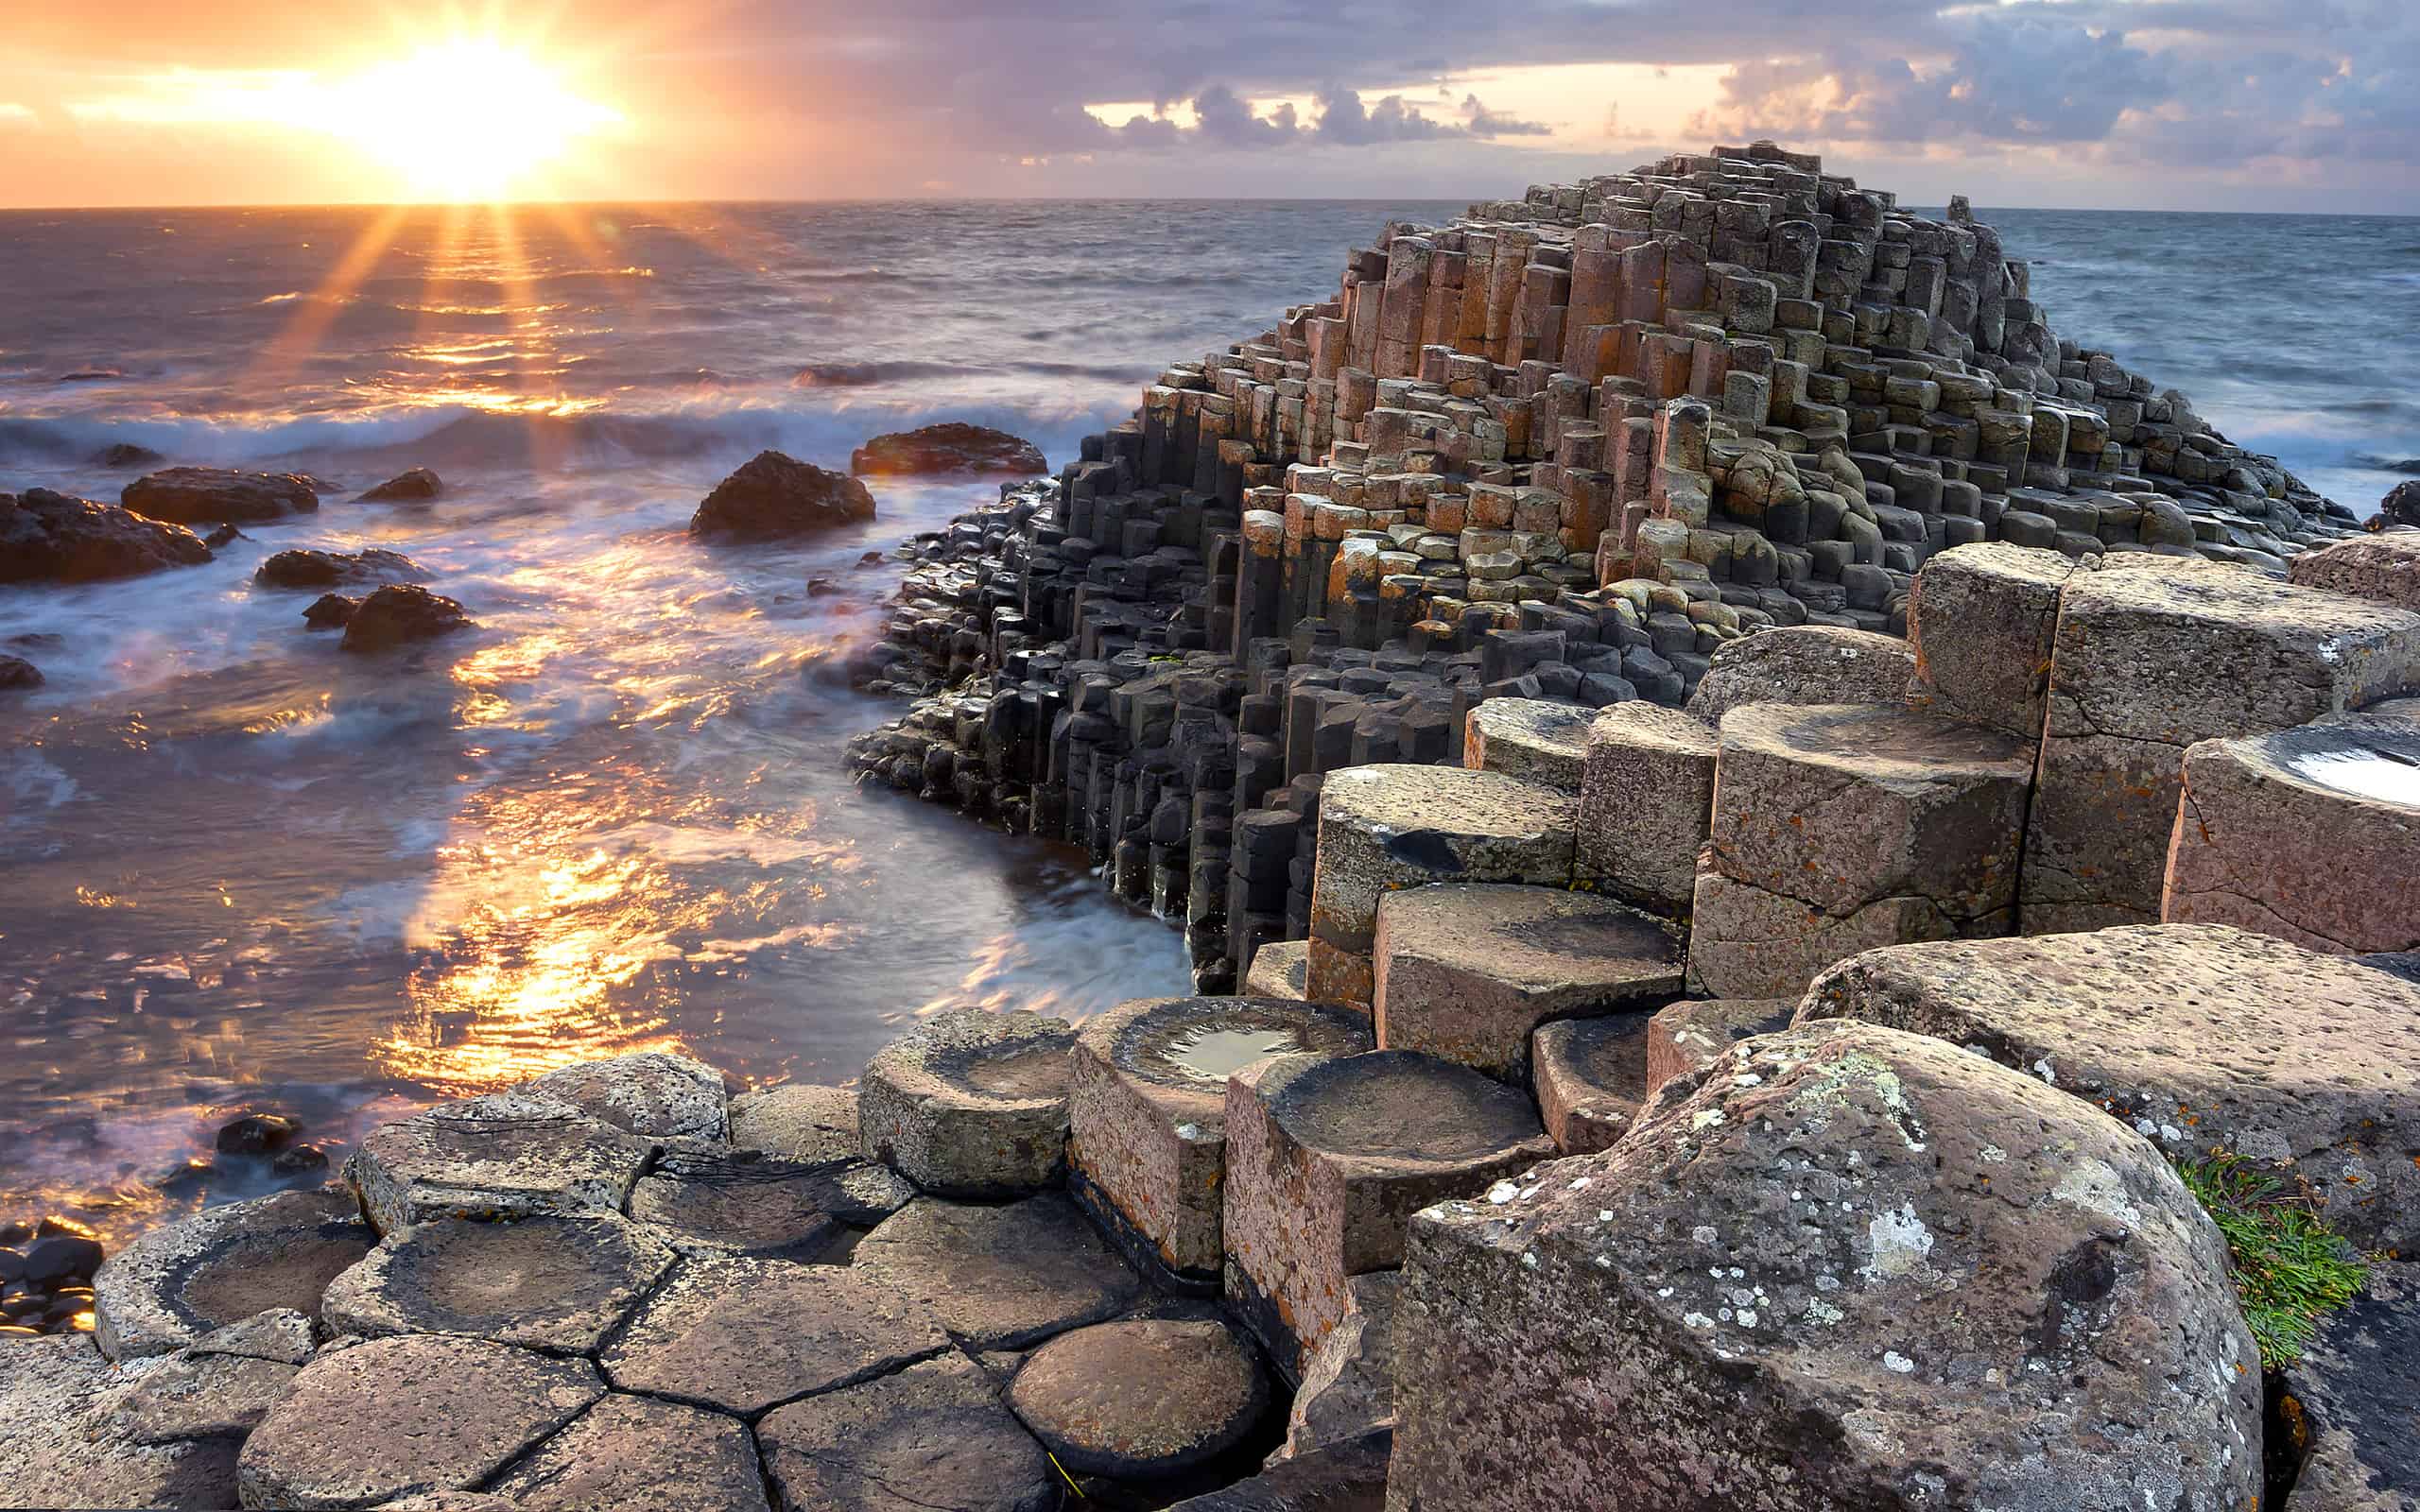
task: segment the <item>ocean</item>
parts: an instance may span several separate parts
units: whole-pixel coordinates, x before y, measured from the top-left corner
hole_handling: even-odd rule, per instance
[[[164,1217],[293,1178],[208,1154],[215,1125],[248,1108],[292,1113],[337,1159],[361,1129],[427,1103],[503,1087],[572,1057],[678,1045],[748,1080],[842,1080],[916,1014],[964,1003],[1083,1015],[1124,998],[1185,990],[1176,932],[1111,900],[1074,852],[994,833],[847,780],[841,747],[893,709],[844,686],[840,655],[879,632],[903,539],[997,492],[993,483],[880,482],[876,524],[800,547],[704,547],[683,533],[696,502],[731,468],[767,446],[832,466],[873,433],[947,418],[1001,425],[1065,462],[1081,436],[1123,416],[1159,368],[1267,328],[1286,305],[1331,294],[1345,252],[1392,217],[1440,220],[1459,206],[1396,202],[1093,202],[0,213],[0,491],[40,485],[109,501],[141,470],[101,467],[102,448],[127,442],[187,462],[305,471],[333,484],[318,515],[249,531],[209,566],[77,589],[0,588],[0,649],[39,663],[48,685],[0,708],[0,1219],[60,1211],[118,1239]],[[2366,512],[2420,449],[2420,220],[1989,211],[2060,330],[2187,391],[2233,440],[2277,454],[2319,489]],[[405,671],[359,664],[301,623],[307,595],[254,587],[251,570],[276,549],[401,550],[480,623]],[[357,491],[415,464],[442,473],[447,495],[428,507],[355,503]]]

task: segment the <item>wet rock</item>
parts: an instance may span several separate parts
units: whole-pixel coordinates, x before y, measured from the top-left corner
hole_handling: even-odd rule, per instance
[[[356,553],[337,553],[310,549],[289,549],[270,555],[256,570],[253,580],[267,587],[300,589],[328,588],[347,583],[407,580],[423,576],[417,564],[402,554],[372,547]]]
[[[954,1512],[1048,1512],[1060,1504],[1062,1484],[1040,1445],[1001,1404],[991,1381],[975,1364],[955,1353],[873,1382],[801,1400],[769,1414],[757,1427],[766,1468],[786,1512],[898,1512],[945,1507]]]
[[[48,1286],[73,1280],[90,1279],[103,1263],[103,1246],[90,1236],[72,1234],[53,1234],[35,1239],[23,1252],[22,1279],[33,1284]]]
[[[623,1132],[560,1100],[515,1091],[441,1106],[371,1132],[346,1164],[345,1172],[372,1223],[383,1233],[446,1217],[497,1218],[540,1214],[620,1213],[643,1166],[656,1147],[654,1142]]]
[[[615,1387],[745,1416],[890,1372],[947,1350],[951,1341],[932,1314],[900,1287],[866,1270],[734,1257],[686,1260],[600,1358]]]
[[[1477,704],[1466,716],[1462,765],[1546,786],[1577,797],[1581,791],[1594,712],[1580,707],[1535,699],[1495,697]]]
[[[309,1316],[290,1309],[275,1309],[211,1333],[173,1354],[128,1384],[112,1391],[100,1406],[112,1430],[132,1443],[160,1444],[212,1437],[239,1437],[251,1432],[317,1348],[314,1327]]]
[[[997,1207],[920,1197],[870,1234],[854,1251],[854,1269],[919,1300],[966,1347],[978,1349],[1023,1349],[1072,1328],[1106,1320],[1129,1309],[1144,1290],[1135,1275],[1067,1196],[1053,1192]]]
[[[1067,1056],[1075,1032],[1066,1021],[1032,1013],[959,1009],[928,1018],[878,1053],[864,1070],[859,1088],[860,1127],[866,1158],[890,1165],[925,1191],[958,1197],[1003,1197],[1055,1185],[1063,1172]]]
[[[517,1346],[570,1353],[592,1352],[676,1262],[674,1252],[661,1236],[612,1214],[576,1218],[534,1217],[506,1223],[447,1219],[426,1222],[391,1233],[363,1260],[329,1283],[322,1309],[331,1331],[370,1336],[407,1333],[462,1334]]]
[[[1546,1022],[1660,1006],[1679,993],[1683,975],[1679,947],[1661,921],[1609,899],[1555,888],[1482,884],[1448,884],[1389,894],[1380,900],[1376,936],[1375,1026],[1380,1048],[1415,1051],[1471,1067],[1499,1080],[1527,1084],[1531,1032]]]
[[[1572,1156],[1609,1148],[1629,1131],[1649,1091],[1646,1066],[1649,1013],[1635,1011],[1602,1017],[1541,1023],[1533,1036],[1530,1057],[1531,1083],[1544,1125],[1560,1151]]]
[[[95,1277],[95,1332],[101,1349],[113,1360],[164,1353],[269,1309],[287,1308],[317,1317],[328,1281],[362,1258],[375,1241],[349,1195],[338,1192],[295,1191],[202,1210],[188,1219],[146,1232],[107,1260]]]
[[[1383,1512],[1392,1435],[1382,1431],[1289,1457],[1247,1479],[1221,1489],[1173,1503],[1167,1512]]]
[[[2271,1446],[2271,1457],[2293,1467],[2293,1489],[2283,1503],[2288,1512],[2408,1512],[2420,1503],[2420,1445],[2411,1429],[2420,1418],[2420,1267],[2409,1263],[2373,1263],[2365,1291],[2346,1307],[2324,1316],[2302,1358],[2283,1370],[2277,1407],[2286,1443]]]
[[[725,1142],[729,1131],[725,1089],[719,1072],[693,1058],[656,1051],[566,1065],[534,1079],[526,1089],[530,1094],[567,1102],[590,1116],[631,1133],[650,1138]]]
[[[853,1228],[876,1225],[916,1195],[914,1187],[887,1168],[856,1160],[805,1164],[774,1160],[672,1154],[637,1183],[631,1201],[631,1218],[659,1228],[675,1247],[691,1254],[736,1253],[810,1262],[824,1258]]]
[[[1686,713],[1632,700],[1601,712],[1591,726],[1578,813],[1574,875],[1579,882],[1669,919],[1685,919],[1692,904],[1698,855],[1708,835],[1714,792],[1717,743],[1715,727]]]
[[[203,538],[204,543],[214,551],[219,550],[238,540],[247,539],[239,528],[233,524],[222,524],[214,528]]]
[[[237,1468],[244,1506],[254,1508],[337,1508],[362,1506],[418,1493],[471,1490],[585,1410],[604,1393],[593,1366],[478,1340],[418,1335],[372,1340],[323,1351],[309,1361],[246,1442]]]
[[[148,466],[164,460],[163,455],[152,449],[135,443],[116,442],[104,448],[94,455],[93,461],[99,466],[112,469],[126,469]]]
[[[1350,1303],[1343,1316],[1310,1357],[1289,1411],[1288,1438],[1271,1464],[1288,1461],[1393,1427],[1393,1345],[1401,1278],[1399,1270],[1357,1275],[1349,1281]]]
[[[874,501],[865,488],[852,477],[796,460],[777,452],[768,451],[758,455],[718,484],[701,504],[689,524],[692,535],[747,540],[773,539],[872,522],[875,516]]]
[[[1667,1084],[1634,1137],[1608,1153],[1543,1166],[1504,1200],[1445,1203],[1415,1219],[1404,1277],[1390,1504],[1493,1510],[1552,1505],[1574,1486],[1615,1486],[1656,1507],[2009,1507],[2231,1509],[2251,1504],[2260,1482],[2260,1376],[2256,1348],[2237,1311],[2218,1233],[2152,1144],[2076,1100],[1943,1041],[1876,1026],[1822,1023],[1742,1042],[1718,1068]]]
[[[1957,547],[1928,560],[1915,577],[1909,609],[1910,644],[1917,662],[1910,700],[1935,714],[1996,730],[2031,744],[2040,740],[2048,709],[2048,687],[2061,591],[2079,566],[2060,552],[1999,542],[1979,542]]]
[[[1219,1321],[1122,1320],[1073,1331],[1047,1342],[1026,1357],[1005,1397],[1011,1409],[1068,1470],[1128,1480],[1161,1479],[1201,1464],[1236,1445],[1269,1407],[1270,1388],[1253,1350]]]
[[[458,602],[417,585],[383,585],[362,600],[344,622],[343,650],[359,653],[379,652],[475,627]]]
[[[43,673],[32,663],[15,656],[0,655],[0,691],[26,690],[42,686],[45,680]]]
[[[81,583],[130,576],[172,567],[195,565],[211,560],[211,551],[197,535],[180,526],[146,519],[121,507],[66,496],[36,488],[14,497],[0,493],[0,582]]]
[[[1079,1200],[1146,1272],[1184,1287],[1216,1290],[1220,1283],[1226,1077],[1241,1066],[1271,1055],[1359,1053],[1373,1047],[1368,1022],[1350,1012],[1291,1001],[1246,997],[1131,1000],[1086,1022],[1074,1046],[1070,1074],[1069,1184]]]
[[[735,1097],[729,1105],[730,1141],[735,1149],[758,1151],[780,1160],[810,1164],[856,1158],[862,1151],[856,1090],[807,1084],[789,1084]]]
[[[513,1467],[492,1488],[509,1503],[534,1511],[680,1507],[686,1512],[763,1512],[769,1504],[753,1442],[747,1427],[732,1418],[693,1408],[616,1394],[608,1397]]]
[[[415,467],[364,491],[359,497],[363,502],[425,502],[437,499],[445,490],[439,475],[425,467]]]
[[[318,598],[304,610],[305,625],[312,629],[338,628],[348,625],[361,607],[362,598],[329,593]]]
[[[126,486],[120,494],[124,507],[151,519],[181,524],[266,524],[319,509],[319,496],[308,480],[295,473],[269,474],[203,467],[177,467],[149,474]]]
[[[1650,1018],[1645,1043],[1645,1097],[1651,1097],[1664,1083],[1684,1073],[1702,1071],[1715,1064],[1737,1040],[1787,1027],[1796,1009],[1797,998],[1754,1000],[1687,1000],[1668,1005]]]
[[[303,1126],[299,1121],[289,1116],[272,1113],[253,1113],[243,1115],[220,1126],[215,1136],[214,1146],[220,1154],[270,1155],[289,1146]]]
[[[1348,1307],[1350,1277],[1400,1265],[1409,1214],[1443,1197],[1472,1194],[1554,1153],[1527,1094],[1458,1065],[1408,1052],[1382,1051],[1348,1057],[1288,1057],[1256,1062],[1229,1078],[1227,1095],[1228,1172],[1223,1217],[1228,1297],[1260,1336],[1279,1368],[1294,1379]]]
[[[2022,939],[1907,945],[1858,955],[1825,971],[1806,992],[1797,1022],[1847,1017],[1939,1037],[2087,1100],[2180,1156],[2223,1147],[2301,1178],[2329,1224],[2361,1247],[2409,1248],[2420,1230],[2420,988],[2335,955],[2315,954],[2265,936],[2215,925],[2167,925]]]
[[[157,1507],[221,1510],[236,1504],[234,1439],[223,1437],[154,1445],[141,1444],[120,1433],[108,1408],[113,1395],[156,1366],[147,1360],[128,1369],[113,1368],[86,1333],[0,1342],[0,1500],[21,1507]]]
[[[1754,703],[1815,704],[1894,704],[1905,698],[1916,663],[1910,644],[1893,636],[1835,627],[1813,625],[1778,627],[1727,642],[1715,652],[1710,667],[1689,697],[1687,713],[1715,725],[1731,710]]]
[[[985,426],[952,421],[876,436],[853,453],[849,471],[856,475],[893,475],[967,473],[1007,475],[1040,475],[1049,470],[1041,451],[1031,443],[1008,433]]]

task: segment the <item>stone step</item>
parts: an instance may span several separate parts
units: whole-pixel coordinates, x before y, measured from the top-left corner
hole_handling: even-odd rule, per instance
[[[958,1009],[935,1015],[887,1046],[867,1065],[858,1091],[860,1129],[867,1158],[892,1167],[925,1192],[980,1199],[1014,1196],[1056,1185],[1064,1171],[1067,1057],[1076,1031],[1066,1021],[1032,1013]]]

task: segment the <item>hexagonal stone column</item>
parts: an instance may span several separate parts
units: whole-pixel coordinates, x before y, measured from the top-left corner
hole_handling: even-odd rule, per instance
[[[1221,1283],[1226,1079],[1244,1064],[1274,1055],[1351,1055],[1372,1048],[1370,1022],[1348,1011],[1275,998],[1150,998],[1127,1002],[1089,1022],[1076,1041],[1070,1077],[1069,1186],[1074,1196],[1140,1268],[1178,1289],[1216,1292]]]
[[[2075,561],[2059,552],[2001,542],[1961,545],[1927,560],[1915,577],[1909,607],[1910,638],[1916,661],[1910,702],[1941,716],[1998,730],[2031,744],[2040,741],[2048,708],[2048,689],[2062,589],[2079,569]]]
[[[1629,1132],[1647,1096],[1647,1032],[1652,1014],[1631,1012],[1607,1017],[1555,1022],[1540,1025],[1532,1039],[1531,1084],[1545,1126],[1561,1152],[1569,1156],[1607,1149]]]
[[[323,1309],[331,1331],[372,1336],[418,1332],[462,1334],[564,1353],[589,1353],[597,1348],[676,1262],[672,1248],[651,1231],[614,1215],[579,1218],[538,1217],[517,1222],[439,1220],[398,1231],[329,1284]]]
[[[1261,946],[1253,955],[1243,985],[1244,996],[1296,1001],[1306,1000],[1309,942],[1304,941],[1272,941]]]
[[[1724,643],[1711,659],[1711,666],[1689,697],[1687,713],[1708,723],[1719,723],[1730,710],[1755,703],[1823,704],[1895,703],[1904,698],[1915,669],[1914,655],[1908,643],[1893,636],[1836,627],[1807,625],[1767,629]]]
[[[562,1100],[612,1125],[643,1137],[723,1142],[729,1134],[725,1085],[720,1073],[695,1058],[660,1052],[646,1052],[568,1065],[544,1074],[526,1086],[530,1094]]]
[[[197,1439],[244,1436],[258,1423],[318,1346],[312,1319],[296,1310],[280,1307],[214,1332],[157,1364],[109,1393],[98,1405],[104,1431],[136,1444],[164,1445]]]
[[[2182,797],[2163,885],[2162,920],[2228,924],[2267,933],[2311,949],[2356,954],[2420,949],[2420,721],[2350,716],[2264,735],[2197,743],[2184,756]]]
[[[900,1512],[901,1508],[944,1507],[971,1512],[1035,1512],[1058,1505],[1062,1486],[1043,1448],[1003,1406],[992,1380],[971,1361],[954,1353],[865,1383],[808,1398],[776,1410],[757,1424],[764,1463],[785,1506],[803,1512]]]
[[[1565,794],[1494,773],[1433,766],[1380,765],[1332,772],[1322,788],[1306,990],[1313,1001],[1369,1005],[1374,992],[1374,949],[1378,899],[1385,893],[1439,882],[1483,881],[1567,885],[1571,877],[1576,801]]]
[[[1228,1175],[1223,1220],[1227,1254],[1226,1295],[1264,1342],[1280,1369],[1298,1380],[1305,1361],[1350,1307],[1349,1278],[1400,1264],[1409,1215],[1443,1196],[1470,1194],[1554,1152],[1526,1094],[1459,1065],[1407,1052],[1383,1051],[1339,1059],[1296,1056],[1259,1062],[1231,1077],[1227,1091]]]
[[[658,1147],[654,1142],[588,1116],[572,1104],[521,1091],[443,1105],[372,1131],[346,1163],[345,1172],[371,1221],[383,1233],[437,1218],[621,1212],[641,1169]]]
[[[1374,1014],[1379,1047],[1433,1055],[1517,1085],[1528,1082],[1531,1032],[1543,1022],[1663,1005],[1681,990],[1681,951],[1665,923],[1609,899],[1555,888],[1483,884],[1453,884],[1388,894],[1378,910]]]
[[[2185,571],[2108,567],[2071,578],[2063,594],[2038,782],[2028,821],[2021,900],[2022,928],[2032,935],[2155,920],[2181,787],[2184,749],[2197,742],[2289,728],[2420,686],[2420,615],[2371,601],[2283,584],[2248,571],[2220,567]]]
[[[1414,1218],[1403,1280],[1388,1507],[1501,1512],[1567,1504],[1575,1487],[1617,1486],[1636,1505],[1673,1509],[1987,1508],[2034,1505],[2120,1512],[2151,1503],[2185,1512],[2248,1506],[2260,1486],[2260,1366],[2229,1285],[2221,1238],[2155,1148],[2095,1108],[1946,1042],[1868,1025],[1825,1024],[1744,1041],[1722,1064],[1666,1089],[1644,1124],[1612,1152],[1545,1165],[1500,1201],[1445,1202]]]
[[[685,1406],[613,1394],[510,1469],[493,1486],[506,1504],[533,1510],[682,1506],[703,1512],[764,1512],[769,1503],[754,1444],[746,1425],[727,1416]]]
[[[666,1156],[633,1188],[630,1213],[684,1254],[746,1254],[812,1263],[821,1259],[856,1231],[878,1223],[916,1195],[913,1185],[886,1166],[853,1159],[811,1164],[741,1157],[675,1154]]]
[[[1259,1421],[1270,1403],[1270,1386],[1253,1348],[1218,1320],[1130,1319],[1073,1331],[1044,1345],[1024,1360],[1004,1398],[1011,1409],[1068,1470],[1126,1481],[1162,1480],[1199,1467],[1236,1447]]]
[[[1066,1330],[1107,1319],[1132,1308],[1146,1292],[1143,1283],[1099,1231],[1064,1194],[1047,1193],[1007,1205],[975,1205],[922,1196],[868,1236],[854,1251],[853,1268],[914,1298],[969,1349],[1022,1349]]]
[[[296,1191],[203,1210],[188,1219],[147,1231],[104,1262],[95,1279],[95,1334],[101,1350],[114,1361],[164,1353],[272,1308],[290,1308],[316,1318],[330,1280],[360,1260],[377,1241],[350,1197],[340,1193]]]
[[[1706,996],[1752,998],[1795,995],[1822,968],[1860,950],[1905,940],[1996,935],[2010,932],[2031,764],[2029,749],[2007,734],[1891,706],[1791,706],[1762,704],[1735,709],[1723,721],[1710,845],[1698,882],[1689,949],[1689,984]]]
[[[1590,710],[1545,700],[1492,697],[1474,706],[1465,717],[1463,765],[1469,769],[1494,772],[1575,796],[1580,792],[1586,758],[1588,734],[1594,716]]]
[[[863,1073],[859,1092],[860,1127],[866,1158],[890,1165],[927,1193],[964,1197],[1010,1197],[1057,1184],[1063,1171],[1067,1057],[1075,1032],[1066,1021],[1032,1013],[962,1009],[944,1012],[917,1025],[876,1055]]]
[[[730,1104],[731,1143],[739,1150],[759,1152],[776,1160],[810,1163],[856,1158],[862,1150],[856,1089],[806,1084],[786,1084],[735,1097]]]
[[[1696,999],[1672,1003],[1651,1016],[1645,1035],[1645,1097],[1651,1098],[1664,1084],[1679,1075],[1710,1067],[1738,1040],[1787,1027],[1797,1006],[1797,998],[1772,999]]]
[[[1591,726],[1578,819],[1575,881],[1669,919],[1685,920],[1692,906],[1698,856],[1709,833],[1719,741],[1713,725],[1691,714],[1641,701],[1629,701],[1602,711]]]
[[[2420,987],[2337,955],[2308,952],[2268,936],[2215,925],[2129,926],[2069,936],[1899,946],[1845,960],[1814,982],[1799,1010],[1798,1022],[1843,1016],[1939,1036],[2089,1101],[2181,1156],[2223,1146],[2303,1180],[2329,1224],[2363,1248],[2411,1249],[2420,1235]]]

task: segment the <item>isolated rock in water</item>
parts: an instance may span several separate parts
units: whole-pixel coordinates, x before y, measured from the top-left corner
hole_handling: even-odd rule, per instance
[[[437,638],[456,631],[475,627],[458,602],[414,585],[391,585],[379,588],[359,605],[347,621],[342,650],[367,653],[387,650],[410,643]]]
[[[751,540],[774,539],[873,521],[875,515],[874,501],[864,486],[851,477],[767,450],[720,482],[700,505],[690,524],[691,534]]]
[[[267,523],[319,509],[319,496],[309,481],[297,474],[254,473],[224,469],[181,467],[151,473],[125,487],[120,500],[127,508],[154,519],[181,523]]]
[[[96,465],[107,468],[119,469],[147,466],[164,460],[161,454],[149,448],[133,443],[120,442],[106,447],[95,455],[94,460]]]
[[[2397,485],[2382,498],[2377,520],[2388,525],[2420,527],[2420,481],[2407,481]]]
[[[211,551],[198,536],[181,526],[146,519],[124,508],[34,488],[18,496],[0,494],[0,582],[85,582],[135,576],[165,568],[199,564],[211,559]]]
[[[292,549],[272,554],[255,572],[255,581],[268,587],[302,589],[327,588],[349,582],[381,582],[421,576],[421,568],[402,554],[374,547],[358,553],[336,553],[307,549]]]
[[[953,421],[877,436],[853,453],[850,472],[859,475],[891,475],[965,473],[1028,475],[1047,472],[1047,463],[1038,448],[1018,437],[989,427]]]
[[[288,1116],[273,1113],[253,1113],[241,1116],[221,1126],[215,1135],[215,1148],[222,1154],[268,1155],[286,1148],[302,1130],[302,1123]]]
[[[415,467],[363,492],[359,499],[369,502],[424,502],[439,498],[444,490],[439,475],[427,468]]]
[[[246,539],[240,529],[233,524],[222,524],[212,530],[204,539],[204,543],[215,552],[238,540]]]
[[[336,593],[327,593],[315,600],[304,611],[306,626],[314,629],[342,627],[348,624],[360,608],[361,598]]]
[[[0,691],[29,689],[41,686],[45,680],[39,669],[30,662],[13,656],[0,655]]]

